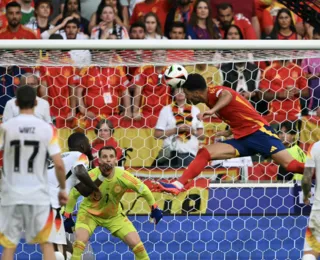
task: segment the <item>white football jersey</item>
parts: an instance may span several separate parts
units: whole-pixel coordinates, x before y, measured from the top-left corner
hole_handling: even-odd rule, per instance
[[[34,205],[50,205],[50,201],[47,172],[47,162],[48,156],[56,155],[61,152],[58,142],[57,130],[51,125],[33,115],[22,114],[13,118],[2,124],[0,128],[1,134],[1,146],[4,151],[3,159],[4,163],[2,180],[1,184],[2,196],[1,205],[15,205],[19,204]]]
[[[308,167],[315,168],[316,172],[316,184],[314,197],[314,201],[312,209],[319,210],[320,208],[320,141],[317,142],[313,144],[313,145],[308,152],[306,161],[305,166],[306,167]]]
[[[74,168],[79,165],[83,165],[88,171],[89,165],[89,161],[87,156],[86,155],[76,151],[72,151],[70,152],[66,152],[62,154],[62,157],[64,164],[66,172],[66,190],[68,194],[73,187],[80,182],[77,178],[74,172]],[[49,186],[50,190],[51,204],[53,208],[58,208],[60,207],[58,199],[58,195],[59,191],[60,190],[58,181],[56,177],[54,166],[55,165],[51,164],[48,167],[48,174]]]

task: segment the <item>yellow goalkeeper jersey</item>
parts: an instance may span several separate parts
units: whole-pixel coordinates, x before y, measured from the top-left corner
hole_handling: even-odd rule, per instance
[[[98,201],[94,200],[92,195],[88,197],[84,198],[80,205],[80,209],[84,209],[89,213],[95,216],[102,218],[109,218],[115,216],[122,211],[120,204],[121,199],[126,191],[132,190],[138,193],[144,197],[150,207],[156,202],[149,188],[145,184],[135,177],[130,173],[116,166],[114,176],[110,179],[106,179],[100,184],[99,188],[102,194],[102,198]],[[96,168],[88,172],[93,181],[95,181],[101,173],[100,168]],[[69,213],[73,211],[74,204],[69,206],[69,202],[65,211]],[[72,200],[68,201],[72,204],[77,200]]]

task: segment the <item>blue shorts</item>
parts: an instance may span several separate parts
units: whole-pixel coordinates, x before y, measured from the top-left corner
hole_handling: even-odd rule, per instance
[[[245,156],[249,156],[254,155],[259,153],[265,157],[269,157],[273,154],[286,149],[274,131],[270,126],[264,126],[257,131],[247,136],[243,137],[239,139],[230,139],[222,142],[232,145],[237,151],[237,155],[242,157]]]

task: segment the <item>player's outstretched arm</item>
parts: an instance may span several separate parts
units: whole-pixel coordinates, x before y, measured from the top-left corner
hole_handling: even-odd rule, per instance
[[[76,177],[81,181],[79,182],[83,183],[88,189],[90,195],[93,191],[99,191],[99,189],[97,185],[93,182],[86,169],[83,165],[77,165],[74,169],[74,170]]]
[[[311,195],[312,177],[314,172],[314,168],[310,167],[306,167],[304,170],[304,172],[302,180],[302,187],[304,198],[304,203],[308,205],[310,203],[309,199],[311,196]]]
[[[65,190],[66,186],[65,184],[66,180],[66,177],[64,164],[60,153],[57,154],[53,155],[52,154],[51,158],[53,162],[55,169],[56,176],[59,184],[60,189],[58,197],[59,197],[59,199],[60,205],[64,205],[66,204],[68,200],[68,196]]]

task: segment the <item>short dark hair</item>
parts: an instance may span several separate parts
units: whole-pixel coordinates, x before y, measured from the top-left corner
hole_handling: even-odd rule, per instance
[[[187,79],[185,83],[181,87],[190,91],[203,90],[205,90],[207,87],[207,85],[205,80],[204,77],[197,73],[193,73],[195,74],[189,74]]]
[[[9,8],[13,7],[17,7],[21,9],[21,5],[17,2],[11,2],[7,4],[6,7],[6,12]]]
[[[217,8],[217,11],[221,10],[225,10],[229,8],[231,8],[232,12],[233,10],[233,6],[229,3],[225,2],[225,3],[218,4],[216,8]]]
[[[235,28],[237,30],[241,40],[244,39],[243,33],[242,32],[240,28],[236,25],[233,24],[231,25],[225,30],[224,39],[228,39],[227,38],[228,33],[231,28]]]
[[[117,154],[116,149],[112,146],[105,146],[101,148],[98,152],[99,159],[101,156],[101,154],[103,150],[113,150],[116,157]]]
[[[63,40],[63,36],[59,34],[53,33],[55,34],[51,34],[49,38],[49,40]]]
[[[185,34],[186,32],[186,27],[185,23],[184,23],[180,21],[175,21],[174,23],[173,21],[171,28],[170,27],[170,32],[171,32],[173,28],[182,28]]]
[[[70,20],[66,23],[65,27],[67,27],[68,24],[76,24],[76,25],[79,29],[80,25],[80,21],[76,18],[74,18]]]
[[[292,135],[296,135],[297,133],[297,131],[295,123],[290,121],[284,121],[286,122],[282,122],[280,126],[280,129],[278,130],[281,130],[281,128],[285,128],[286,129],[285,132]]]
[[[35,107],[36,101],[36,91],[33,87],[26,85],[18,88],[16,94],[18,106],[21,109],[30,109]]]
[[[78,132],[74,132],[76,133],[71,134],[68,139],[68,144],[69,150],[78,150],[78,146],[79,147],[85,142],[89,144],[89,141],[85,134]]]
[[[35,7],[33,8],[38,9],[41,4],[47,4],[51,7],[49,8],[52,9],[52,1],[50,0],[39,0],[35,1],[35,5],[34,3]]]
[[[131,33],[134,28],[139,28],[137,27],[143,28],[144,32],[146,32],[146,27],[144,23],[142,22],[137,22],[133,23],[130,27],[129,32],[130,35]]]
[[[96,124],[98,125],[96,125],[94,130],[96,135],[98,134],[98,130],[100,129],[103,124],[109,125],[108,126],[110,130],[111,135],[113,135],[114,131],[114,126],[112,122],[110,120],[106,119],[102,119]]]

